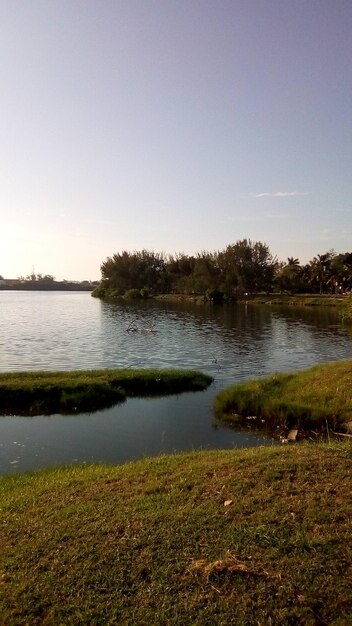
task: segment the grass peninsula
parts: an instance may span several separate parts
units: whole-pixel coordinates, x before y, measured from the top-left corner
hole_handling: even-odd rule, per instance
[[[327,428],[344,432],[352,426],[352,361],[341,361],[316,366],[304,371],[293,373],[279,373],[264,378],[252,380],[231,386],[221,391],[216,397],[214,403],[215,414],[219,420],[230,424],[234,424],[248,417],[257,418],[261,422],[273,428],[277,427],[296,428],[303,430]]]
[[[41,371],[0,373],[0,414],[17,414],[30,415],[49,414],[58,412],[72,414],[79,412],[88,412],[111,406],[133,396],[145,397],[166,395],[188,391],[197,391],[206,389],[212,381],[212,377],[197,371],[190,370],[130,369],[111,369],[80,371],[67,371],[47,372]]]

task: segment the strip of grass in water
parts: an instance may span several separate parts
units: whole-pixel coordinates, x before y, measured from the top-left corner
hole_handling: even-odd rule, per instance
[[[330,429],[343,429],[343,424],[352,421],[352,361],[344,361],[315,366],[311,369],[296,373],[286,374],[277,374],[261,379],[252,380],[241,384],[237,384],[225,389],[218,394],[214,402],[214,408],[217,419],[230,423],[238,421],[240,417],[257,416],[269,426],[297,427],[303,430],[325,427],[327,422]]]
[[[1,574],[0,583],[0,623],[15,626],[25,624],[57,625],[116,624],[139,626],[150,624],[181,626],[272,624],[270,626],[332,624],[343,626],[352,623],[352,585],[351,504],[352,444],[333,443],[230,451],[201,452],[155,458],[119,466],[71,467],[3,478],[0,482]]]
[[[0,373],[0,414],[25,414],[29,415],[48,414],[57,412],[68,413],[91,411],[111,406],[122,401],[128,396],[140,396],[145,397],[158,396],[187,391],[194,391],[203,390],[212,382],[212,378],[202,373],[190,370],[127,369],[54,372],[24,372]]]

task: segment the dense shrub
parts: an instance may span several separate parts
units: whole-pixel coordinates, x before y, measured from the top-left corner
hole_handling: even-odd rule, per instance
[[[100,298],[104,298],[107,295],[105,286],[101,283],[94,289],[91,295],[94,297]]]
[[[150,295],[150,290],[146,287],[145,287],[140,290],[140,294],[142,299],[148,299]]]
[[[206,299],[214,304],[218,304],[224,301],[224,293],[221,291],[214,289],[212,290],[207,290],[206,293]]]
[[[142,299],[142,295],[140,290],[138,289],[130,289],[125,292],[124,297],[127,300],[137,300]]]
[[[340,314],[341,318],[344,322],[351,323],[352,321],[352,295],[349,295],[346,299],[343,306]]]

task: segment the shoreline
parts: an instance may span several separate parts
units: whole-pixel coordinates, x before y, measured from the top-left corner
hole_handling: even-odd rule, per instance
[[[246,382],[229,386],[218,393],[214,401],[214,412],[217,420],[225,425],[248,424],[249,419],[256,426],[287,433],[295,431],[295,436],[291,438],[296,441],[297,435],[312,432],[325,433],[329,439],[329,433],[348,436],[352,433],[352,360],[331,362],[293,373],[278,373],[259,379],[253,379]]]
[[[242,303],[240,304],[257,304],[275,306],[321,306],[335,307],[338,308],[343,304],[347,296],[323,294],[324,295],[314,294],[291,295],[277,294],[251,294],[243,295],[222,304]],[[161,294],[150,297],[153,300],[171,302],[184,302],[209,303],[205,296],[199,295],[169,294]]]
[[[313,294],[301,294],[297,295],[277,294],[272,293],[264,294],[251,294],[241,295],[228,300],[225,299],[215,303],[210,300],[203,294],[183,294],[171,293],[150,295],[147,297],[138,296],[133,299],[113,293],[102,297],[95,295],[93,291],[91,295],[99,299],[109,301],[135,301],[133,302],[153,301],[169,303],[179,303],[177,302],[211,305],[219,306],[237,304],[246,304],[274,306],[303,307],[327,307],[339,309],[343,306],[349,295]]]

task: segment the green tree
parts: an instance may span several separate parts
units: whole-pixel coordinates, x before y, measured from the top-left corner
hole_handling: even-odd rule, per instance
[[[322,255],[318,254],[310,263],[310,282],[314,292],[318,285],[319,293],[321,294],[329,290],[329,284],[331,276],[331,263],[333,256],[333,252],[328,252]]]
[[[192,290],[192,275],[195,265],[195,257],[186,255],[183,253],[173,255],[169,255],[166,265],[167,279],[169,290],[178,293],[190,293]]]
[[[280,265],[277,270],[275,277],[275,282],[278,286],[281,292],[283,291],[288,292],[292,294],[301,292],[303,288],[302,275],[302,269],[299,263],[298,259],[291,257],[287,259],[287,263]]]
[[[290,257],[287,260],[287,265],[299,268],[300,266],[299,260],[298,258]]]
[[[197,254],[195,261],[191,279],[192,290],[196,293],[205,294],[206,291],[216,289],[218,284],[218,276],[217,267],[214,254],[203,251]]]
[[[334,293],[338,293],[348,291],[352,289],[352,253],[346,253],[338,254],[333,258],[331,262],[332,284],[333,289]]]
[[[254,292],[271,290],[273,282],[275,271],[277,267],[277,259],[273,257],[268,246],[260,241],[253,242],[249,239],[238,240],[235,244],[227,246],[222,257],[225,263],[225,280],[228,281],[227,275],[233,283],[233,288],[237,291]]]
[[[118,293],[122,294],[131,289],[146,289],[159,293],[167,289],[167,276],[164,255],[145,250],[132,252],[124,251],[107,258],[105,262],[101,265],[102,280],[105,290],[113,290]]]
[[[131,252],[125,251],[119,252],[108,258],[101,264],[102,282],[95,294],[100,298],[112,292],[122,295],[129,289],[147,290],[151,293],[159,293],[173,291],[181,293],[197,293],[204,294],[212,292],[219,292],[231,296],[244,291],[266,291],[272,288],[274,274],[278,265],[277,261],[271,254],[268,246],[260,242],[253,242],[249,239],[243,239],[229,246],[221,252],[211,252],[203,251],[194,256],[189,256],[182,254],[166,257],[162,254],[145,250]]]

